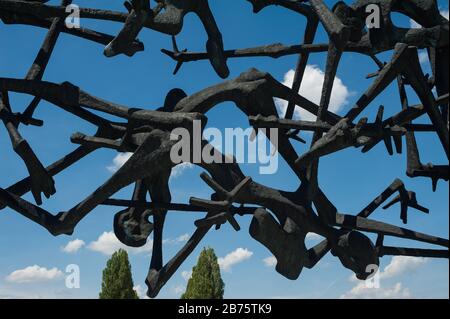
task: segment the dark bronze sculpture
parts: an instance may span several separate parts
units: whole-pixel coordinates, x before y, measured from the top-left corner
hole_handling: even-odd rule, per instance
[[[417,201],[415,193],[407,190],[402,181],[397,179],[356,215],[340,214],[321,188],[318,178],[319,158],[354,145],[366,153],[382,140],[389,152],[402,152],[403,139],[406,143],[407,176],[430,178],[435,190],[439,179],[449,181],[448,165],[421,164],[415,133],[435,132],[448,159],[449,149],[448,89],[449,22],[441,16],[434,0],[357,0],[350,7],[340,0],[331,9],[321,0],[250,0],[256,13],[272,5],[281,6],[307,17],[307,25],[302,44],[290,46],[276,44],[247,49],[225,50],[221,34],[206,0],[156,0],[157,5],[151,8],[149,0],[125,1],[127,13],[80,7],[80,18],[108,20],[124,23],[117,37],[84,28],[67,28],[64,22],[70,0],[62,0],[60,6],[45,5],[46,1],[0,0],[0,19],[6,24],[25,24],[48,29],[47,36],[25,79],[0,78],[0,117],[8,131],[14,151],[22,158],[29,172],[28,177],[5,189],[0,188],[0,208],[8,207],[46,228],[53,235],[72,234],[78,222],[99,205],[127,207],[114,216],[114,231],[119,240],[128,246],[141,247],[153,232],[153,252],[147,280],[148,296],[154,297],[211,228],[229,222],[236,231],[240,229],[236,215],[253,215],[249,231],[251,236],[269,249],[277,259],[276,271],[290,279],[297,279],[304,267],[311,268],[329,251],[362,280],[374,274],[369,265],[378,265],[381,255],[398,255],[448,258],[448,240],[370,219],[370,215],[394,194],[399,193],[385,208],[400,202],[402,222],[407,224],[408,207],[428,213]],[[173,37],[173,51],[161,50],[177,62],[175,73],[187,62],[208,59],[219,77],[228,78],[227,59],[257,56],[277,57],[295,54],[299,55],[292,88],[288,88],[266,73],[251,69],[232,79],[189,96],[179,89],[170,90],[163,107],[157,110],[130,108],[100,99],[67,82],[59,84],[42,81],[44,72],[60,33],[65,32],[106,46],[104,52],[106,58],[121,54],[132,56],[145,46],[136,38],[143,27],[174,36],[181,31],[183,18],[189,12],[195,13],[204,25],[208,38],[205,53],[180,52]],[[210,199],[191,198],[189,204],[172,203],[168,181],[174,164],[170,158],[170,149],[176,142],[169,137],[173,128],[183,127],[191,131],[193,120],[200,120],[206,125],[206,112],[225,101],[232,101],[247,116],[254,129],[279,128],[278,150],[301,183],[296,192],[285,192],[256,183],[242,173],[237,163],[195,163],[207,171],[200,176],[214,191]],[[110,179],[72,209],[54,215],[39,207],[43,193],[47,198],[55,193],[54,176],[101,147],[134,154]],[[70,141],[80,146],[45,169],[21,133],[20,125],[43,125],[43,121],[32,116],[42,99],[98,127],[95,137],[76,132]],[[374,78],[372,84],[346,115],[340,116],[328,110],[334,80],[341,56],[349,52],[366,55],[379,69],[368,77]],[[182,249],[164,265],[162,254],[162,236],[167,211],[206,211],[206,217],[195,222],[197,229]],[[321,102],[317,105],[298,94],[309,56],[317,52],[328,52]],[[394,80],[398,85],[401,109],[393,116],[383,119],[383,107],[379,108],[374,121],[357,117]],[[393,236],[445,247],[441,249],[390,247],[383,244],[384,236]],[[23,113],[15,113],[8,99],[9,91],[35,96]],[[419,22],[423,28],[409,29],[395,27],[391,20],[391,12],[399,12]],[[301,130],[313,132],[311,147],[299,156],[293,147],[290,140],[304,141],[297,135]],[[375,3],[382,13],[379,28],[366,28],[367,7]],[[432,76],[422,74],[418,57],[418,49],[427,49],[432,69]],[[317,121],[293,120],[295,105],[317,116]],[[118,190],[135,183],[132,200],[111,199]],[[327,239],[309,249],[304,245],[307,232],[318,233]],[[279,118],[274,102],[274,96],[289,101],[285,118]],[[329,43],[313,44],[318,24],[323,25],[329,37]],[[420,99],[421,105],[409,106],[405,86],[410,86]],[[392,60],[384,64],[375,55],[393,49]],[[113,122],[99,116],[98,111],[121,118],[122,122]],[[37,205],[24,200],[22,196],[31,190]],[[413,121],[427,116],[433,124],[420,124]],[[363,232],[379,234],[374,244]],[[152,202],[145,200],[148,192]],[[211,146],[203,139],[203,146]]]

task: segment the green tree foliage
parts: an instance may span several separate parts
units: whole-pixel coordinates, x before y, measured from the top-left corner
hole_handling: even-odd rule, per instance
[[[99,295],[99,299],[139,299],[135,290],[133,290],[133,281],[131,271],[131,266],[128,259],[128,255],[126,251],[122,249],[118,249],[108,261],[106,267],[103,271],[102,290]]]
[[[217,261],[217,257],[212,248],[204,248],[199,257],[197,264],[193,269],[192,275],[188,282],[186,292],[180,297],[183,299],[223,299],[224,291],[224,283],[221,276],[219,265]]]

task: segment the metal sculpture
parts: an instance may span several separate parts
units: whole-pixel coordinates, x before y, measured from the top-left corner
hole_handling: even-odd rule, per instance
[[[237,215],[253,215],[249,234],[270,250],[277,259],[276,271],[290,279],[297,279],[304,267],[311,268],[328,252],[339,258],[343,266],[352,270],[359,279],[366,279],[374,273],[367,265],[379,265],[379,256],[400,255],[448,258],[448,240],[370,219],[370,215],[394,194],[399,194],[383,208],[400,202],[402,220],[406,225],[409,207],[428,213],[417,201],[415,193],[407,190],[402,181],[397,179],[356,215],[341,214],[326,196],[318,180],[319,158],[352,146],[367,152],[382,140],[389,153],[402,152],[403,139],[406,143],[408,177],[429,177],[435,190],[439,179],[448,181],[448,165],[421,164],[415,133],[435,132],[448,159],[449,147],[448,94],[449,22],[441,16],[434,0],[358,0],[349,6],[340,0],[331,9],[321,0],[250,0],[256,13],[269,6],[278,5],[306,16],[307,24],[302,44],[290,46],[275,44],[245,49],[225,50],[221,34],[206,0],[156,0],[156,6],[152,8],[149,0],[125,1],[126,13],[80,7],[80,18],[106,20],[124,23],[116,37],[85,28],[67,28],[64,22],[71,0],[62,0],[59,6],[45,5],[47,1],[0,0],[0,19],[6,24],[25,24],[49,29],[38,55],[24,79],[0,78],[0,116],[9,134],[14,151],[22,158],[29,172],[28,177],[0,191],[0,208],[8,207],[44,227],[53,235],[72,234],[78,222],[99,205],[127,207],[114,216],[114,232],[122,243],[135,247],[143,246],[153,232],[153,252],[147,280],[148,296],[154,297],[214,225],[217,229],[228,221],[235,230],[240,230]],[[59,35],[63,32],[105,45],[104,53],[107,58],[122,53],[131,56],[145,47],[137,38],[141,29],[147,28],[173,36],[180,33],[184,15],[194,12],[204,25],[208,38],[205,53],[180,52],[173,37],[173,50],[161,50],[177,62],[175,74],[184,63],[207,58],[220,78],[228,77],[227,59],[243,57],[299,55],[292,88],[287,87],[266,73],[251,68],[237,77],[189,96],[179,89],[169,91],[163,107],[153,110],[126,107],[94,97],[71,83],[52,83],[41,80]],[[173,128],[183,127],[191,131],[193,120],[201,120],[206,125],[206,112],[226,101],[232,101],[245,114],[256,131],[261,128],[276,128],[280,129],[278,150],[301,183],[296,192],[285,192],[256,183],[242,173],[237,163],[194,163],[207,171],[200,176],[214,191],[210,199],[191,198],[189,204],[172,203],[168,180],[175,164],[170,160],[170,149],[176,142],[169,137]],[[108,180],[72,209],[54,215],[41,208],[41,193],[48,198],[56,192],[52,177],[101,147],[134,153],[131,158]],[[20,132],[20,125],[43,125],[43,121],[32,117],[42,99],[98,127],[95,137],[76,132],[70,140],[80,146],[48,167],[44,167]],[[368,77],[374,81],[346,115],[340,116],[328,110],[334,80],[341,56],[347,52],[366,55],[379,69]],[[164,265],[162,255],[162,236],[166,214],[170,211],[189,211],[206,212],[206,217],[195,222],[197,229],[181,250]],[[325,79],[319,106],[298,94],[309,56],[317,52],[327,52]],[[383,106],[378,109],[374,122],[358,117],[386,87],[394,81],[398,84],[401,108],[396,115],[383,119]],[[390,247],[383,244],[384,236],[393,236],[445,247],[441,249]],[[31,95],[35,97],[23,113],[15,113],[8,97],[9,91]],[[423,28],[407,29],[393,26],[391,12],[400,12],[421,24]],[[301,130],[313,132],[311,147],[299,156],[290,140],[304,141],[297,135]],[[366,28],[367,6],[374,4],[381,10],[380,28]],[[424,75],[419,63],[418,49],[428,49],[433,75]],[[317,116],[317,121],[293,120],[296,105]],[[131,201],[111,198],[116,192],[131,184],[135,185]],[[308,250],[304,243],[308,232],[320,234],[326,239]],[[323,25],[329,37],[329,43],[313,44],[318,24]],[[274,102],[274,96],[289,102],[285,118],[279,118]],[[405,86],[410,86],[420,99],[421,105],[409,106]],[[375,55],[393,49],[392,60],[384,64]],[[124,119],[115,123],[100,116],[98,111]],[[37,206],[21,197],[29,191],[33,194]],[[379,234],[375,244],[363,232]],[[431,120],[431,124],[413,123],[426,116]],[[213,147],[203,140],[202,146]],[[152,202],[145,200],[148,192]]]

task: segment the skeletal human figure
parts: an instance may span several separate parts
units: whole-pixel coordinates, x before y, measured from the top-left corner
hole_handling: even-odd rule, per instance
[[[31,185],[31,190],[35,200],[38,205],[42,205],[41,192],[48,198],[56,192],[53,179],[45,169],[26,140],[21,135],[18,129],[20,123],[37,125],[40,126],[43,122],[32,117],[34,111],[39,103],[40,99],[36,97],[22,114],[13,114],[12,112],[7,89],[0,92],[0,110],[1,118],[9,134],[13,148],[17,154],[21,157],[25,164],[30,175]],[[51,23],[49,30],[43,43],[40,51],[28,72],[26,76],[26,80],[40,80],[42,77],[50,58],[59,35],[62,26],[62,22],[60,18],[55,18]],[[70,4],[72,0],[62,0],[61,5],[66,6]]]
[[[123,53],[130,55],[143,50],[143,45],[135,39],[143,27],[174,36],[181,32],[184,16],[191,12],[195,13],[200,19],[206,30],[208,37],[206,47],[211,64],[219,76],[226,78],[229,72],[223,52],[223,40],[208,4],[208,0],[157,0],[158,4],[154,9],[150,8],[149,0],[135,0],[125,3],[129,13],[125,13],[87,8],[80,8],[80,18],[89,18],[110,20],[124,22],[124,26],[117,36],[108,43],[103,53],[109,57]],[[51,6],[35,2],[0,0],[0,11],[7,10],[0,17],[10,23],[18,21],[43,26],[46,24],[39,18],[66,17],[70,14],[66,12],[65,6]],[[73,34],[87,38],[102,43],[107,39],[107,35],[83,29],[83,31],[73,32]],[[26,19],[15,17],[15,13],[25,14]]]
[[[13,115],[10,108],[9,103],[5,97],[0,92],[0,116],[8,132],[14,150],[22,159],[26,166],[31,178],[31,190],[37,204],[42,205],[41,192],[48,198],[56,192],[53,179],[49,175],[33,151],[29,144],[21,135],[17,129],[17,122],[15,123]]]
[[[229,100],[233,101],[247,115],[262,115],[275,116],[276,110],[272,100],[274,96],[294,101],[317,115],[319,107],[276,81],[269,75],[255,70],[250,70],[233,80],[211,87],[187,97],[179,90],[172,91],[174,98],[169,94],[167,99],[176,105],[173,113],[132,109],[95,98],[87,93],[69,84],[57,85],[46,82],[35,88],[27,87],[27,81],[0,79],[0,86],[9,90],[38,94],[42,98],[57,104],[77,114],[85,114],[80,111],[89,108],[115,115],[129,120],[116,132],[122,136],[119,141],[76,134],[71,138],[74,142],[86,145],[107,147],[135,152],[133,156],[103,185],[72,209],[47,219],[50,223],[44,224],[53,234],[72,233],[77,223],[98,205],[105,201],[117,191],[133,182],[137,183],[133,198],[138,201],[144,201],[143,193],[149,190],[154,202],[163,204],[171,201],[169,197],[157,198],[162,190],[167,189],[167,181],[173,164],[170,159],[170,151],[175,142],[170,140],[170,129],[182,125],[188,127],[194,119],[205,119],[202,115],[216,105]],[[240,203],[255,204],[268,209],[285,225],[297,228],[303,233],[316,232],[327,238],[334,254],[342,260],[345,266],[355,270],[363,278],[361,263],[351,264],[347,255],[354,252],[352,248],[344,249],[348,243],[348,237],[339,241],[340,236],[331,226],[316,218],[309,205],[302,205],[305,198],[298,193],[290,194],[270,189],[251,181],[241,195],[231,200]],[[137,246],[143,245],[153,227],[146,219],[152,214],[154,219],[158,218],[154,211],[131,209],[116,214],[115,229],[117,236],[126,243]],[[237,186],[244,177],[236,164],[210,164],[202,162],[198,164],[209,172],[214,180],[220,181],[220,188],[215,187],[220,200],[220,193]],[[156,240],[156,246],[147,282],[150,287],[149,294],[154,296],[164,282],[168,279],[167,267],[162,267],[162,251]],[[290,271],[314,264],[310,256],[320,256],[319,252],[307,252],[294,249],[293,256],[298,256],[291,265],[280,256],[279,271],[290,278],[298,277]],[[280,152],[294,164],[295,157],[288,145],[287,138],[280,141]],[[324,118],[333,123],[339,123],[339,118],[329,112],[324,112]],[[285,237],[283,232],[278,236],[273,234],[274,238],[286,238],[279,241],[287,245],[293,243],[290,236]],[[272,243],[266,241],[252,230],[254,238],[271,247]],[[328,210],[327,205],[322,195],[322,200],[317,202],[320,210]],[[261,225],[262,234],[269,233],[270,226]],[[171,268],[168,274],[173,273],[173,265],[179,265],[179,260],[168,264]],[[199,230],[192,242],[196,242],[204,232]],[[198,223],[199,228],[211,228],[211,224]],[[212,215],[209,207],[209,220],[220,220]],[[160,231],[162,232],[163,216],[160,215]],[[168,101],[165,107],[169,110],[173,108]],[[128,231],[139,231],[130,237]],[[366,240],[358,235],[355,240]],[[291,233],[290,228],[285,228],[284,232]],[[193,248],[188,244],[186,252]],[[179,256],[187,257],[185,253]],[[273,247],[272,251],[279,251]]]

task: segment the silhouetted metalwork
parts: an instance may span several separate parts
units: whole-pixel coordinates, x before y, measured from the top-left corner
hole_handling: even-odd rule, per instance
[[[150,268],[146,281],[150,298],[155,296],[212,227],[229,222],[236,231],[240,230],[237,215],[253,215],[249,234],[270,250],[277,259],[276,271],[290,279],[297,279],[304,267],[311,268],[329,251],[362,280],[374,273],[370,265],[379,265],[379,256],[400,255],[448,258],[448,240],[371,219],[371,214],[393,195],[398,194],[383,209],[399,202],[401,219],[406,225],[409,207],[428,214],[428,209],[418,204],[415,192],[409,191],[398,178],[356,215],[341,214],[321,189],[318,179],[319,158],[352,146],[367,152],[380,142],[385,143],[389,155],[402,152],[403,140],[406,144],[407,176],[429,178],[435,190],[439,179],[448,181],[448,163],[440,165],[421,163],[415,135],[422,132],[435,133],[447,157],[449,153],[448,99],[449,23],[439,12],[435,0],[358,0],[349,6],[339,0],[331,10],[322,0],[251,0],[255,14],[271,5],[278,5],[306,17],[306,30],[301,44],[289,46],[274,44],[247,49],[225,50],[221,34],[206,0],[157,0],[153,8],[148,0],[126,1],[126,13],[80,7],[81,19],[106,20],[123,23],[123,29],[115,36],[82,27],[69,29],[64,22],[67,15],[66,8],[73,1],[63,0],[59,6],[46,5],[46,1],[0,0],[0,17],[4,24],[24,24],[48,29],[47,35],[32,66],[24,79],[0,78],[0,116],[9,134],[14,151],[21,157],[29,172],[28,177],[0,191],[1,208],[8,207],[44,227],[53,235],[71,235],[79,222],[99,205],[127,207],[114,216],[114,232],[122,243],[135,247],[143,246],[153,232],[153,250]],[[280,83],[269,74],[251,68],[237,77],[188,96],[180,88],[170,91],[162,108],[151,110],[127,107],[100,99],[67,82],[59,84],[42,81],[43,75],[61,31],[105,46],[104,55],[110,57],[120,54],[131,56],[144,49],[144,44],[136,38],[143,27],[173,36],[173,50],[161,50],[177,62],[175,74],[184,63],[208,59],[219,77],[228,78],[227,60],[232,58],[299,55],[292,88]],[[232,101],[246,115],[254,129],[279,127],[278,151],[301,183],[297,191],[287,192],[264,186],[243,175],[237,163],[198,163],[206,172],[200,176],[214,191],[210,199],[191,198],[189,204],[172,203],[168,180],[174,165],[170,158],[170,149],[176,142],[169,138],[172,128],[183,127],[191,131],[193,120],[200,120],[206,124],[206,112],[226,101]],[[135,153],[117,172],[90,195],[73,208],[54,215],[37,206],[42,204],[41,194],[48,198],[56,192],[53,177],[100,147]],[[99,128],[94,136],[75,133],[70,140],[79,147],[46,168],[20,133],[20,125],[42,126],[45,122],[32,116],[43,99]],[[333,84],[342,54],[365,54],[377,69],[367,76],[374,81],[346,114],[341,116],[328,110]],[[166,214],[170,211],[206,212],[205,218],[195,221],[196,230],[181,250],[167,263],[163,263],[162,240]],[[309,56],[317,52],[327,52],[326,70],[320,103],[317,105],[298,94]],[[184,15],[194,12],[202,22],[208,37],[205,54],[178,50],[174,36],[181,31]],[[388,118],[383,117],[384,106],[380,106],[372,122],[359,116],[391,82],[397,82],[401,107],[398,113]],[[389,247],[382,243],[386,235],[445,247],[440,249]],[[16,113],[8,98],[9,91],[35,96],[23,113]],[[396,27],[391,20],[391,12],[398,12],[418,22],[423,28],[411,29]],[[375,3],[381,11],[380,28],[366,28],[366,6]],[[301,156],[293,149],[292,140],[304,142],[297,134],[301,131],[313,132],[311,145]],[[418,49],[427,49],[432,75],[423,75],[418,56]],[[317,116],[317,121],[304,121],[292,119],[296,105]],[[115,193],[134,182],[132,200],[112,199]],[[305,245],[305,236],[310,232],[321,235],[326,239],[308,250]],[[318,25],[322,24],[329,37],[329,43],[313,44]],[[275,97],[289,101],[285,118],[279,118],[274,102]],[[406,90],[408,85],[421,100],[421,105],[409,105]],[[389,50],[393,52],[391,60],[385,64],[375,56]],[[114,122],[99,116],[100,112],[118,117],[122,121]],[[31,191],[37,205],[23,199],[23,195]],[[379,234],[375,244],[366,236],[365,232]],[[427,117],[432,124],[420,124],[415,121]],[[148,192],[152,202],[145,200]],[[210,145],[203,139],[202,146]]]

